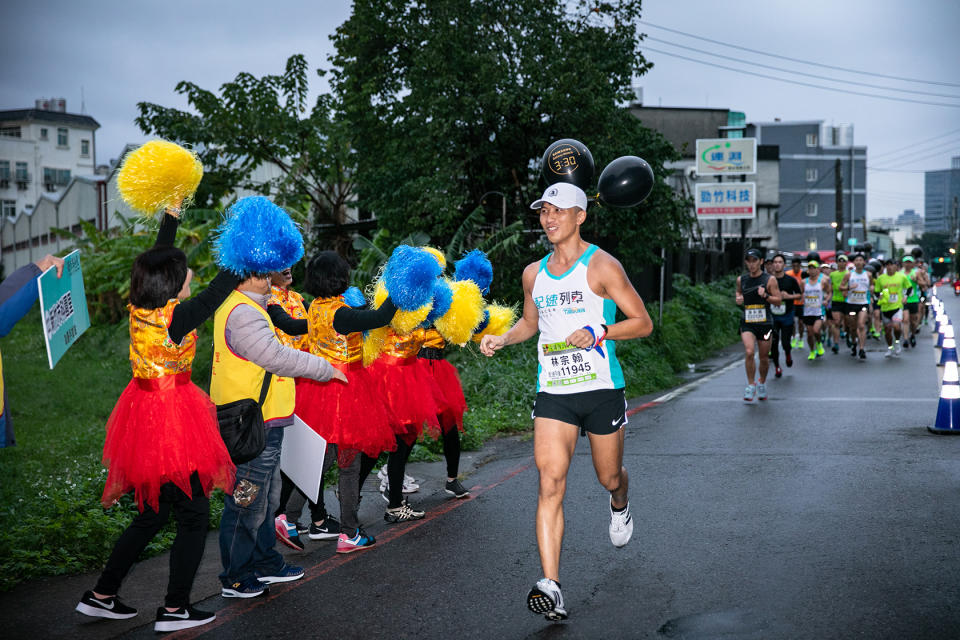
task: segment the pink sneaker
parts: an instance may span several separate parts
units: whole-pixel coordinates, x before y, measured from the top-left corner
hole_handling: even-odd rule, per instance
[[[284,544],[298,551],[303,551],[305,547],[300,539],[296,526],[287,521],[285,514],[275,517],[275,531],[277,539]]]
[[[366,534],[362,529],[358,529],[354,537],[348,537],[344,532],[339,535],[336,553],[349,553],[360,550],[372,547],[376,542],[375,538]]]

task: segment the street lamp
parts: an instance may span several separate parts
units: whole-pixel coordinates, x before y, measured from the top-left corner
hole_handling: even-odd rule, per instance
[[[480,203],[486,205],[486,196],[491,195],[499,195],[502,199],[502,227],[505,228],[506,226],[506,207],[507,205],[506,196],[504,193],[497,191],[489,191],[480,196]]]

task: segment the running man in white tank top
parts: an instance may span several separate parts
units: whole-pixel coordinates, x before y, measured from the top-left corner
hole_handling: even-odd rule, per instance
[[[534,408],[534,454],[540,477],[536,518],[537,539],[544,576],[527,595],[528,608],[553,620],[567,617],[559,584],[559,561],[564,528],[563,503],[567,474],[581,428],[588,433],[597,478],[608,492],[611,517],[609,532],[613,546],[622,547],[629,541],[633,528],[628,499],[628,474],[623,464],[624,428],[627,421],[623,374],[616,357],[615,342],[650,335],[653,325],[643,303],[620,264],[614,257],[581,239],[580,228],[586,218],[587,199],[583,191],[570,183],[552,184],[531,207],[540,211],[540,223],[555,250],[542,260],[528,265],[523,273],[524,304],[522,318],[503,336],[484,335],[480,350],[489,357],[505,346],[522,342],[538,334],[538,393]],[[614,322],[618,307],[626,319]]]

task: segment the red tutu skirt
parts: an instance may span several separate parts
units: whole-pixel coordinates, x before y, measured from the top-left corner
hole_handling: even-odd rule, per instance
[[[431,375],[440,394],[436,400],[439,410],[440,431],[432,430],[428,424],[428,435],[435,438],[455,427],[463,431],[463,416],[467,408],[466,402],[456,368],[445,359],[420,358],[421,364]]]
[[[196,471],[206,496],[214,487],[232,492],[235,475],[235,467],[220,436],[215,407],[208,396],[190,380],[190,371],[156,379],[132,379],[121,395],[108,421],[102,463],[110,469],[101,501],[106,508],[130,490],[135,491],[138,507],[142,512],[144,503],[159,511],[159,492],[164,484],[171,482],[188,495],[192,495],[190,476]]]
[[[379,391],[388,411],[395,434],[408,444],[415,442],[422,432],[425,422],[439,429],[438,408],[435,398],[442,395],[428,370],[420,364],[420,359],[415,357],[401,360],[387,356],[381,356],[368,369],[379,387]]]
[[[388,412],[379,395],[377,387],[369,372],[361,366],[341,368],[348,380],[348,384],[335,380],[324,382],[303,378],[297,379],[295,413],[329,443],[338,445],[338,462],[342,467],[350,465],[355,454],[360,451],[375,459],[381,452],[395,450],[396,443]]]

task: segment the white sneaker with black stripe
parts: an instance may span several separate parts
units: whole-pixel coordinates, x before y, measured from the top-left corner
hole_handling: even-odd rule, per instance
[[[549,620],[562,620],[568,618],[559,584],[551,579],[541,578],[527,595],[527,606],[530,611],[537,614],[542,614]]]
[[[611,521],[609,527],[609,534],[612,544],[616,547],[623,547],[628,543],[632,535],[633,529],[633,522],[630,514],[629,501],[622,511],[615,511],[612,506],[612,497],[610,498],[610,505]]]
[[[172,612],[163,607],[159,607],[157,611],[155,626],[155,632],[171,632],[200,626],[214,621],[217,616],[213,613],[199,610],[192,607],[182,607]]]

